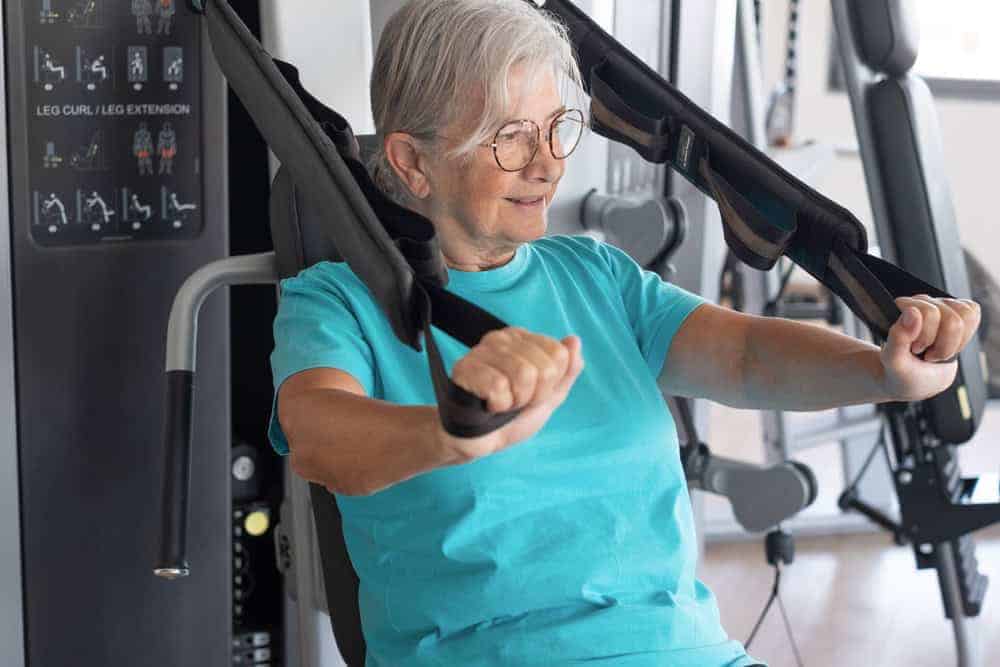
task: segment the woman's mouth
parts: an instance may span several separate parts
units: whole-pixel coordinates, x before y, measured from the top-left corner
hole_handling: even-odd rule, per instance
[[[522,208],[529,209],[539,207],[543,207],[545,203],[545,196],[539,196],[537,197],[511,198],[507,198],[507,200]]]

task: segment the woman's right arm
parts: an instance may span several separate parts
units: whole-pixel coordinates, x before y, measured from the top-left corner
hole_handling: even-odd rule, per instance
[[[581,344],[576,335],[557,340],[511,327],[489,334],[452,368],[452,381],[487,401],[488,408],[496,413],[520,407],[519,416],[498,430],[477,438],[454,438],[443,431],[436,406],[403,406],[367,397],[361,385],[348,373],[332,368],[315,368],[292,375],[279,388],[278,417],[289,444],[291,469],[302,477],[343,495],[368,495],[436,468],[465,463],[501,450],[527,438],[539,430],[565,398],[583,367]]]
[[[438,416],[435,406],[403,406],[367,397],[361,385],[348,373],[334,368],[315,368],[295,374],[282,384],[278,398],[278,417],[289,445],[291,467],[296,474],[342,495],[367,495],[430,470],[461,462],[455,455],[447,451],[438,437]]]

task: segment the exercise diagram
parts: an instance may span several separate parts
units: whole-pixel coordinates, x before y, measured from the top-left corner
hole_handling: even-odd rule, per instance
[[[111,223],[111,219],[116,213],[95,190],[86,195],[83,195],[83,202],[81,216],[81,222],[90,226],[92,230],[97,231]],[[78,191],[78,198],[82,197],[80,191]]]
[[[138,171],[139,175],[152,175],[153,171],[152,163],[153,143],[152,136],[145,121],[139,123],[139,126],[133,136],[133,154],[137,161]]]
[[[177,139],[176,134],[170,122],[166,120],[158,133],[157,144],[157,154],[160,160],[158,173],[172,175],[172,164],[177,152]]]

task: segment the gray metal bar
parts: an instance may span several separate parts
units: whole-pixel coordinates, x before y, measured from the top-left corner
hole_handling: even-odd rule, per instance
[[[11,207],[8,178],[0,178],[0,528],[0,609],[0,662],[11,667],[25,667],[23,612],[19,472],[15,375],[14,360],[13,299],[10,216]],[[6,98],[0,97],[3,122],[0,126],[0,174],[9,174],[9,156],[7,138],[7,117]],[[0,56],[0,90],[6,90],[6,60]],[[0,54],[5,54],[4,32],[0,31]],[[0,25],[4,25],[4,6],[0,3]]]
[[[345,667],[345,663],[337,647],[331,628],[317,536],[315,528],[308,483],[286,466],[285,488],[287,501],[286,508],[290,508],[290,516],[282,516],[282,521],[288,521],[292,527],[290,534],[294,536],[293,549],[293,580],[285,584],[293,588],[297,600],[296,611],[297,642],[302,666]]]
[[[740,55],[735,59],[741,68],[741,82],[747,122],[747,132],[746,139],[756,147],[762,148],[766,145],[765,128],[765,99],[762,63],[756,35],[753,0],[739,0],[737,22],[737,51]]]
[[[678,67],[676,87],[690,99],[722,122],[727,123],[730,117],[735,44],[736,0],[686,0],[680,4],[679,24],[674,32],[680,36],[677,50],[682,56]],[[688,214],[689,224],[683,252],[677,253],[670,261],[678,269],[671,281],[714,302],[719,300],[719,278],[725,258],[725,246],[717,205],[678,174],[671,173],[672,192],[683,204]],[[706,441],[711,442],[708,402],[696,399],[690,406],[697,431]],[[696,492],[692,497],[695,519],[700,525],[704,520],[704,502]],[[698,529],[697,534],[699,542],[699,553],[703,553],[704,531]]]
[[[791,449],[798,450],[849,438],[866,435],[877,435],[882,426],[882,419],[878,415],[860,419],[846,419],[831,427],[813,430],[803,433],[794,432],[791,438],[792,444]]]
[[[174,300],[169,319],[166,347],[166,371],[178,370],[195,371],[198,315],[204,299],[219,286],[276,283],[280,280],[274,252],[269,252],[231,257],[213,262],[197,270],[183,283]]]
[[[936,545],[936,554],[938,562],[937,567],[941,585],[947,607],[951,609],[952,623],[955,636],[958,667],[975,667],[980,664],[978,658],[975,643],[971,634],[970,620],[965,616],[962,603],[956,564],[952,543],[947,542]]]

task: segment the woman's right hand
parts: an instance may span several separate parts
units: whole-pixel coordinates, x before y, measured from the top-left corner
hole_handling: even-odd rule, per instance
[[[535,434],[547,421],[556,408],[562,404],[583,367],[581,340],[575,334],[559,340],[530,332],[518,327],[508,327],[487,333],[464,357],[457,361],[452,370],[452,381],[467,391],[483,399],[491,412],[501,412],[521,408],[520,414],[501,428],[479,437],[463,438],[452,436],[438,423],[437,436],[449,460],[465,463],[500,451]]]

